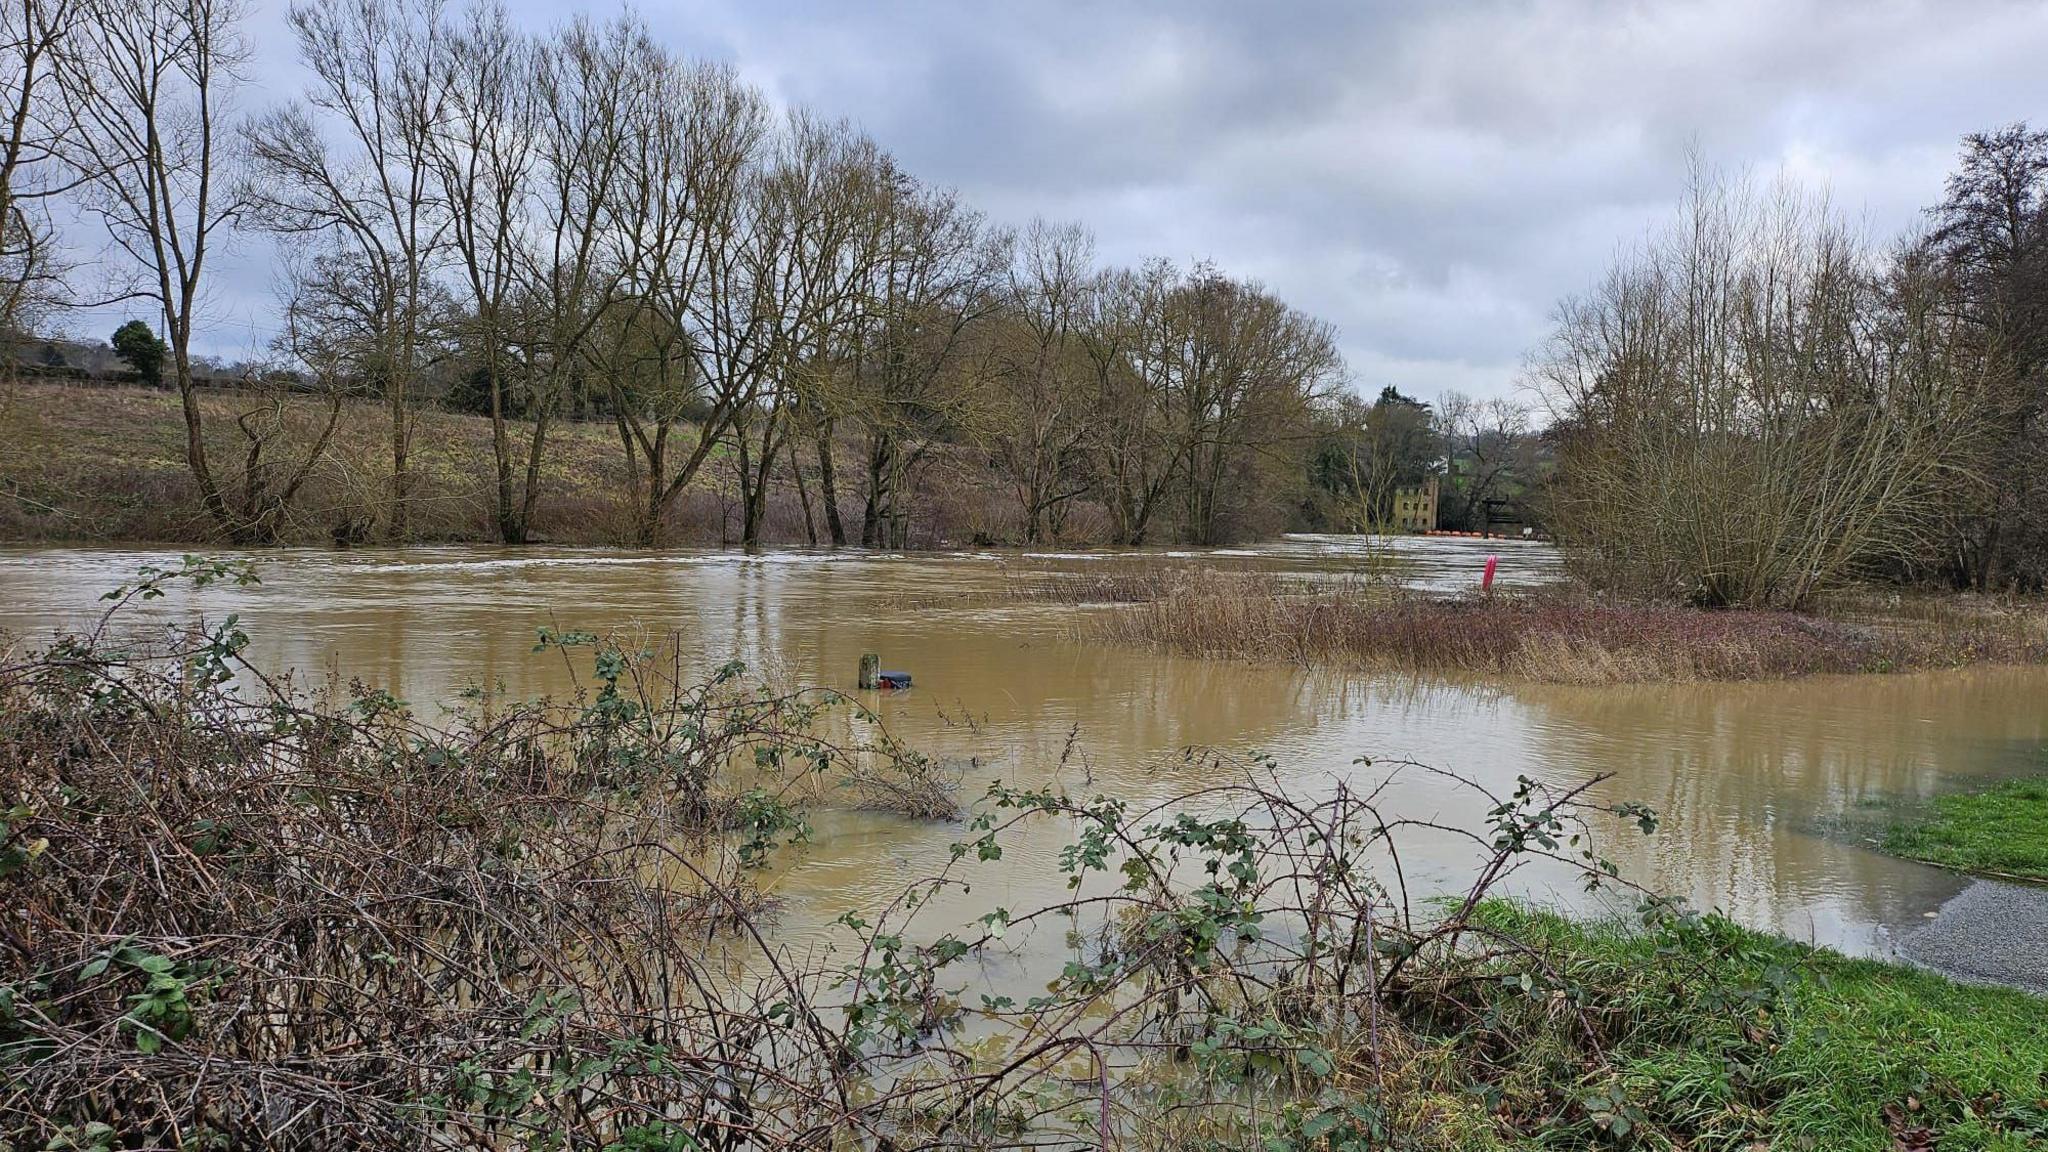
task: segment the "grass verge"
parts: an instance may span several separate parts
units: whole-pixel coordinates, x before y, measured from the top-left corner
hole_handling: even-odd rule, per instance
[[[1607,1067],[1595,1077],[1580,1077],[1581,1123],[1622,1147],[2036,1150],[2048,1142],[2048,1003],[2020,992],[1961,985],[1928,972],[1808,948],[1712,917],[1691,918],[1648,931],[1579,922],[1499,903],[1485,909],[1489,927],[1522,942],[1545,959],[1559,989],[1595,989]],[[1526,960],[1503,964],[1504,981],[1488,997],[1527,1019],[1525,1064],[1501,1082],[1503,1103],[1544,1092],[1543,1075],[1571,1075],[1571,1061],[1549,1055],[1567,1050],[1583,1055],[1590,1039],[1545,1023],[1515,981]],[[1563,1131],[1531,1131],[1533,1146],[1585,1146]]]
[[[1883,845],[1892,854],[1972,874],[2048,883],[2048,780],[2012,781],[1984,791],[1937,798],[1931,815],[1919,820],[1891,825]]]

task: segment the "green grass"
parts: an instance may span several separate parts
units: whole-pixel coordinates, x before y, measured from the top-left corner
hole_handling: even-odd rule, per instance
[[[2048,882],[2048,779],[2010,782],[1985,791],[1942,797],[1935,802],[1932,816],[1916,821],[1891,826],[1883,843],[1887,851],[1900,856],[1974,874]]]
[[[1519,995],[1542,1005],[1519,1033],[1526,1038],[1512,1058],[1531,1109],[1516,1146],[1536,1148],[1610,1145],[1699,1149],[2010,1150],[2048,1148],[2048,1001],[2014,991],[1961,985],[1931,973],[1809,948],[1707,916],[1650,931],[1577,923],[1543,912],[1497,905],[1486,911],[1494,927],[1534,945],[1564,979],[1561,991]],[[1590,1061],[1583,1019],[1594,1021],[1606,1060]],[[1518,1012],[1512,976],[1493,997],[1498,1010]],[[1504,1100],[1515,1101],[1518,1085],[1507,1083]],[[1567,1010],[1573,1001],[1584,1005],[1585,1018]]]

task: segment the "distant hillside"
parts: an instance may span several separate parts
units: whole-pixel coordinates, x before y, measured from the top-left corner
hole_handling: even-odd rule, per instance
[[[14,382],[0,382],[0,542],[66,541],[203,542],[215,539],[184,459],[184,429],[176,393],[122,383],[117,377],[57,381],[20,372]],[[412,453],[415,479],[411,542],[493,541],[491,425],[487,418],[429,407],[417,411]],[[325,544],[347,534],[382,543],[377,517],[389,486],[389,414],[378,399],[346,399],[330,449],[295,503],[282,543]],[[550,429],[535,542],[605,545],[628,539],[625,512],[631,497],[615,427],[609,420],[559,421]],[[326,420],[326,400],[313,396],[240,391],[223,385],[200,392],[210,455],[239,477],[249,442],[237,420],[248,415],[252,427],[279,429],[263,459],[280,462],[300,459]],[[950,464],[959,474],[923,498],[911,533],[914,547],[934,547],[974,538],[1003,513],[989,511],[1001,499],[985,469],[963,459]],[[728,546],[738,542],[740,512],[735,482],[722,447],[694,485],[677,500],[664,528],[664,542],[674,546]],[[784,478],[770,499],[764,533],[771,544],[800,545],[810,541],[800,496]],[[861,514],[858,491],[842,477],[841,516],[857,529]],[[842,447],[849,464],[860,459],[857,445]],[[814,474],[807,497],[820,499]],[[814,507],[813,521],[822,529],[823,511]],[[693,435],[686,427],[676,435],[685,444]]]
[[[211,536],[184,458],[184,429],[176,393],[119,384],[118,377],[65,382],[31,378],[0,386],[0,540],[66,540],[203,541]],[[487,540],[492,537],[490,424],[486,419],[431,409],[419,412],[415,441],[416,540]],[[388,476],[388,417],[378,402],[345,400],[333,445],[295,504],[286,542],[331,542],[337,529],[373,518]],[[619,477],[617,440],[609,424],[563,423],[553,429],[544,480],[547,493],[538,524],[542,538],[561,542],[605,543]],[[251,425],[282,427],[265,459],[299,459],[326,418],[325,402],[309,396],[284,397],[273,411],[264,396],[224,390],[201,393],[211,454],[240,468],[249,444],[236,419],[252,412]],[[678,524],[717,543],[717,522]],[[693,506],[687,510],[700,519],[717,511]],[[70,371],[94,371],[87,363],[66,363]]]
[[[94,342],[58,337],[0,335],[0,363],[8,363],[15,375],[24,379],[136,386],[141,383],[135,370],[105,341]],[[298,374],[255,362],[223,363],[202,356],[194,361],[194,377],[205,386],[222,387],[236,386],[252,377],[291,388],[300,384]]]

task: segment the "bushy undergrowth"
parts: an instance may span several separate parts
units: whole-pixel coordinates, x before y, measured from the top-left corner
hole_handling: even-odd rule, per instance
[[[804,782],[845,784],[862,805],[927,797],[931,765],[882,738],[847,748],[819,735],[836,697],[768,694],[733,669],[688,685],[635,653],[580,634],[543,634],[541,647],[593,661],[591,692],[564,708],[477,701],[472,715],[434,729],[370,688],[330,705],[303,702],[242,664],[233,620],[147,653],[89,634],[0,668],[0,896],[0,1128],[15,1147],[785,1149],[1053,1148],[1334,1150],[1547,1147],[2022,1147],[2040,1132],[2048,1051],[2039,1002],[1804,952],[1645,898],[1646,931],[1628,935],[1570,925],[1497,902],[1502,881],[1531,862],[1627,892],[1592,842],[1612,821],[1650,832],[1655,814],[1525,779],[1507,796],[1422,765],[1366,763],[1315,797],[1276,788],[1272,763],[1190,753],[1190,789],[1152,803],[992,785],[960,829],[950,863],[884,907],[847,910],[826,948],[779,946],[752,877],[803,838]],[[1013,829],[1051,821],[1067,831],[1065,900],[933,925],[933,897],[1000,868]],[[1483,825],[1466,831],[1382,807],[1388,782],[1417,772],[1488,801]],[[1464,837],[1474,868],[1446,902],[1409,892],[1400,845],[1416,834]],[[1052,955],[1058,973],[1043,984],[1001,975],[1020,957]],[[233,574],[197,562],[129,592]]]
[[[1124,605],[1090,617],[1082,627],[1089,636],[1114,642],[1151,644],[1188,655],[1582,684],[1773,679],[1828,673],[1881,672],[1988,662],[2032,663],[2048,660],[2048,638],[2032,619],[1991,616],[1882,622],[1780,612],[1696,609],[1677,605],[1598,600],[1566,593],[1537,592],[1446,598],[1409,593],[1372,583],[1308,582],[1272,575],[1191,568],[1119,576],[1055,579],[1021,593],[1028,597],[1074,603]]]

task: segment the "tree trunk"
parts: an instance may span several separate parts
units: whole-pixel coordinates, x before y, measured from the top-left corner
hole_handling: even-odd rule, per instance
[[[811,498],[803,476],[798,448],[799,437],[791,436],[787,442],[789,467],[803,513],[807,547],[816,548],[819,542]]]
[[[409,464],[409,428],[403,384],[395,380],[390,386],[391,442],[393,471],[390,490],[390,516],[387,526],[387,537],[391,543],[404,543],[408,533]]]
[[[833,424],[827,420],[818,432],[816,446],[819,465],[821,498],[824,505],[828,530],[832,548],[844,547],[847,542],[846,530],[838,503],[832,447]]]
[[[879,546],[886,493],[889,455],[888,436],[884,433],[875,433],[868,453],[866,498],[862,524],[861,547],[868,548]]]
[[[494,360],[485,368],[489,376],[494,455],[497,484],[497,519],[501,543],[518,545],[526,543],[526,526],[520,509],[515,508],[513,496],[513,472],[509,431],[504,412],[502,379]]]
[[[186,432],[186,459],[200,492],[203,508],[232,542],[243,543],[244,530],[236,521],[212,473],[206,452],[201,414],[197,401],[188,359],[181,352],[176,357],[175,368]]]
[[[784,426],[782,405],[774,402],[767,413],[758,456],[753,460],[750,476],[746,447],[746,431],[740,428],[742,484],[744,500],[742,538],[742,547],[750,551],[760,548],[766,501],[772,477],[773,466],[780,449],[780,431]]]
[[[506,542],[524,544],[530,540],[534,513],[540,493],[541,466],[544,458],[545,438],[551,422],[551,409],[544,405],[534,411],[535,422],[530,443],[518,516],[520,539]]]

